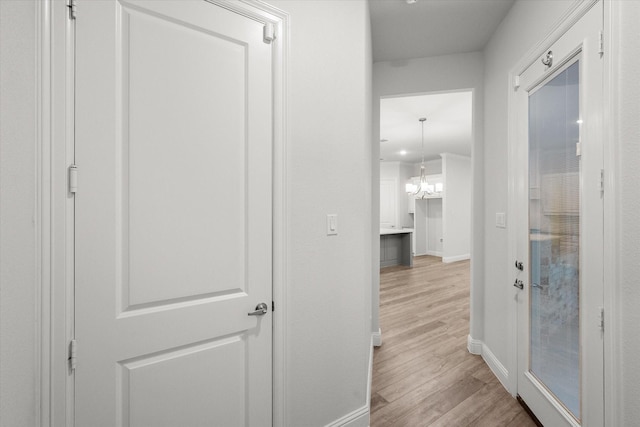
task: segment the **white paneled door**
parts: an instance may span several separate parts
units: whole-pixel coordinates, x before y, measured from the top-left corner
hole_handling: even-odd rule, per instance
[[[518,153],[517,202],[516,289],[518,312],[518,393],[545,426],[602,426],[604,422],[603,349],[604,328],[601,319],[603,307],[603,190],[601,179],[603,163],[603,67],[600,37],[603,19],[601,2],[597,2],[539,58],[520,75],[520,86],[517,90],[518,141],[515,148]]]
[[[263,24],[206,1],[79,1],[76,25],[76,161],[79,177],[76,198],[76,283],[75,287],[77,360],[75,375],[75,426],[156,426],[271,426],[272,396],[272,101],[271,46],[263,41]],[[267,308],[249,316],[263,302]]]

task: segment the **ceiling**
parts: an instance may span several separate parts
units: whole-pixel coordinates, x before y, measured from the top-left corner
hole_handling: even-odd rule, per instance
[[[386,161],[400,161],[410,163],[420,163],[422,156],[421,125],[418,119],[422,117],[427,117],[424,128],[425,161],[438,159],[440,154],[445,152],[468,156],[471,156],[472,128],[472,91],[467,91],[458,92],[384,98],[380,102],[380,159]]]
[[[413,4],[407,4],[406,0],[369,0],[372,26],[373,61],[390,61],[472,52],[482,50],[514,2],[514,0],[418,0]]]
[[[369,0],[372,30],[373,61],[398,61],[410,59],[482,51],[515,0],[421,0],[409,5],[406,0]],[[438,159],[440,153],[446,152],[470,156],[472,139],[472,92],[457,92],[381,99],[380,138],[389,141],[380,143],[380,159],[386,161],[400,161],[414,163],[421,162],[420,117],[428,117],[425,126],[425,160]]]

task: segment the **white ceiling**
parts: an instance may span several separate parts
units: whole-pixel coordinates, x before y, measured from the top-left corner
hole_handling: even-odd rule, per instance
[[[482,50],[514,2],[514,0],[418,0],[413,4],[407,4],[406,0],[369,0],[372,26],[373,61],[390,61],[478,51]]]
[[[371,17],[374,62],[383,61],[393,61],[478,51],[482,50],[513,4],[515,0],[418,0],[413,4],[407,4],[407,0],[369,0]],[[447,152],[470,156],[471,152],[472,134],[472,106],[471,92],[446,93],[381,99],[381,139],[389,140],[380,144],[380,158],[387,161],[421,162],[420,117],[428,117],[425,126],[425,160],[438,159],[440,153]],[[399,154],[403,150],[407,151],[405,155]]]
[[[406,96],[381,99],[380,112],[380,138],[388,140],[380,143],[380,159],[386,161],[399,161],[411,163],[417,163],[421,161],[422,154],[421,145],[421,125],[418,119],[423,116],[427,118],[424,128],[425,161],[439,158],[439,154],[444,152],[471,156],[472,130],[472,95],[470,91],[461,92],[430,94],[414,96]],[[406,150],[406,154],[401,154],[402,150]]]

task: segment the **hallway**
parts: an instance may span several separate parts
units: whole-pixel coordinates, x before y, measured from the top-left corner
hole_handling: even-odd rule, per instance
[[[466,342],[469,326],[469,261],[445,264],[437,257],[424,256],[414,258],[414,268],[390,267],[381,270],[380,283],[380,320],[383,333],[383,345],[375,349],[374,355],[371,406],[371,427],[402,426],[485,426],[489,427],[510,426],[526,427],[535,425],[528,415],[502,386],[481,357],[467,353]]]

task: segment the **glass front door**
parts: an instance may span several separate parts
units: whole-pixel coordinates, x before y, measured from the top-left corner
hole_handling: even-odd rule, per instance
[[[580,419],[580,208],[580,158],[579,154],[580,130],[580,62],[576,61],[529,93],[529,217],[530,299],[529,321],[530,327],[529,370],[576,419]]]

